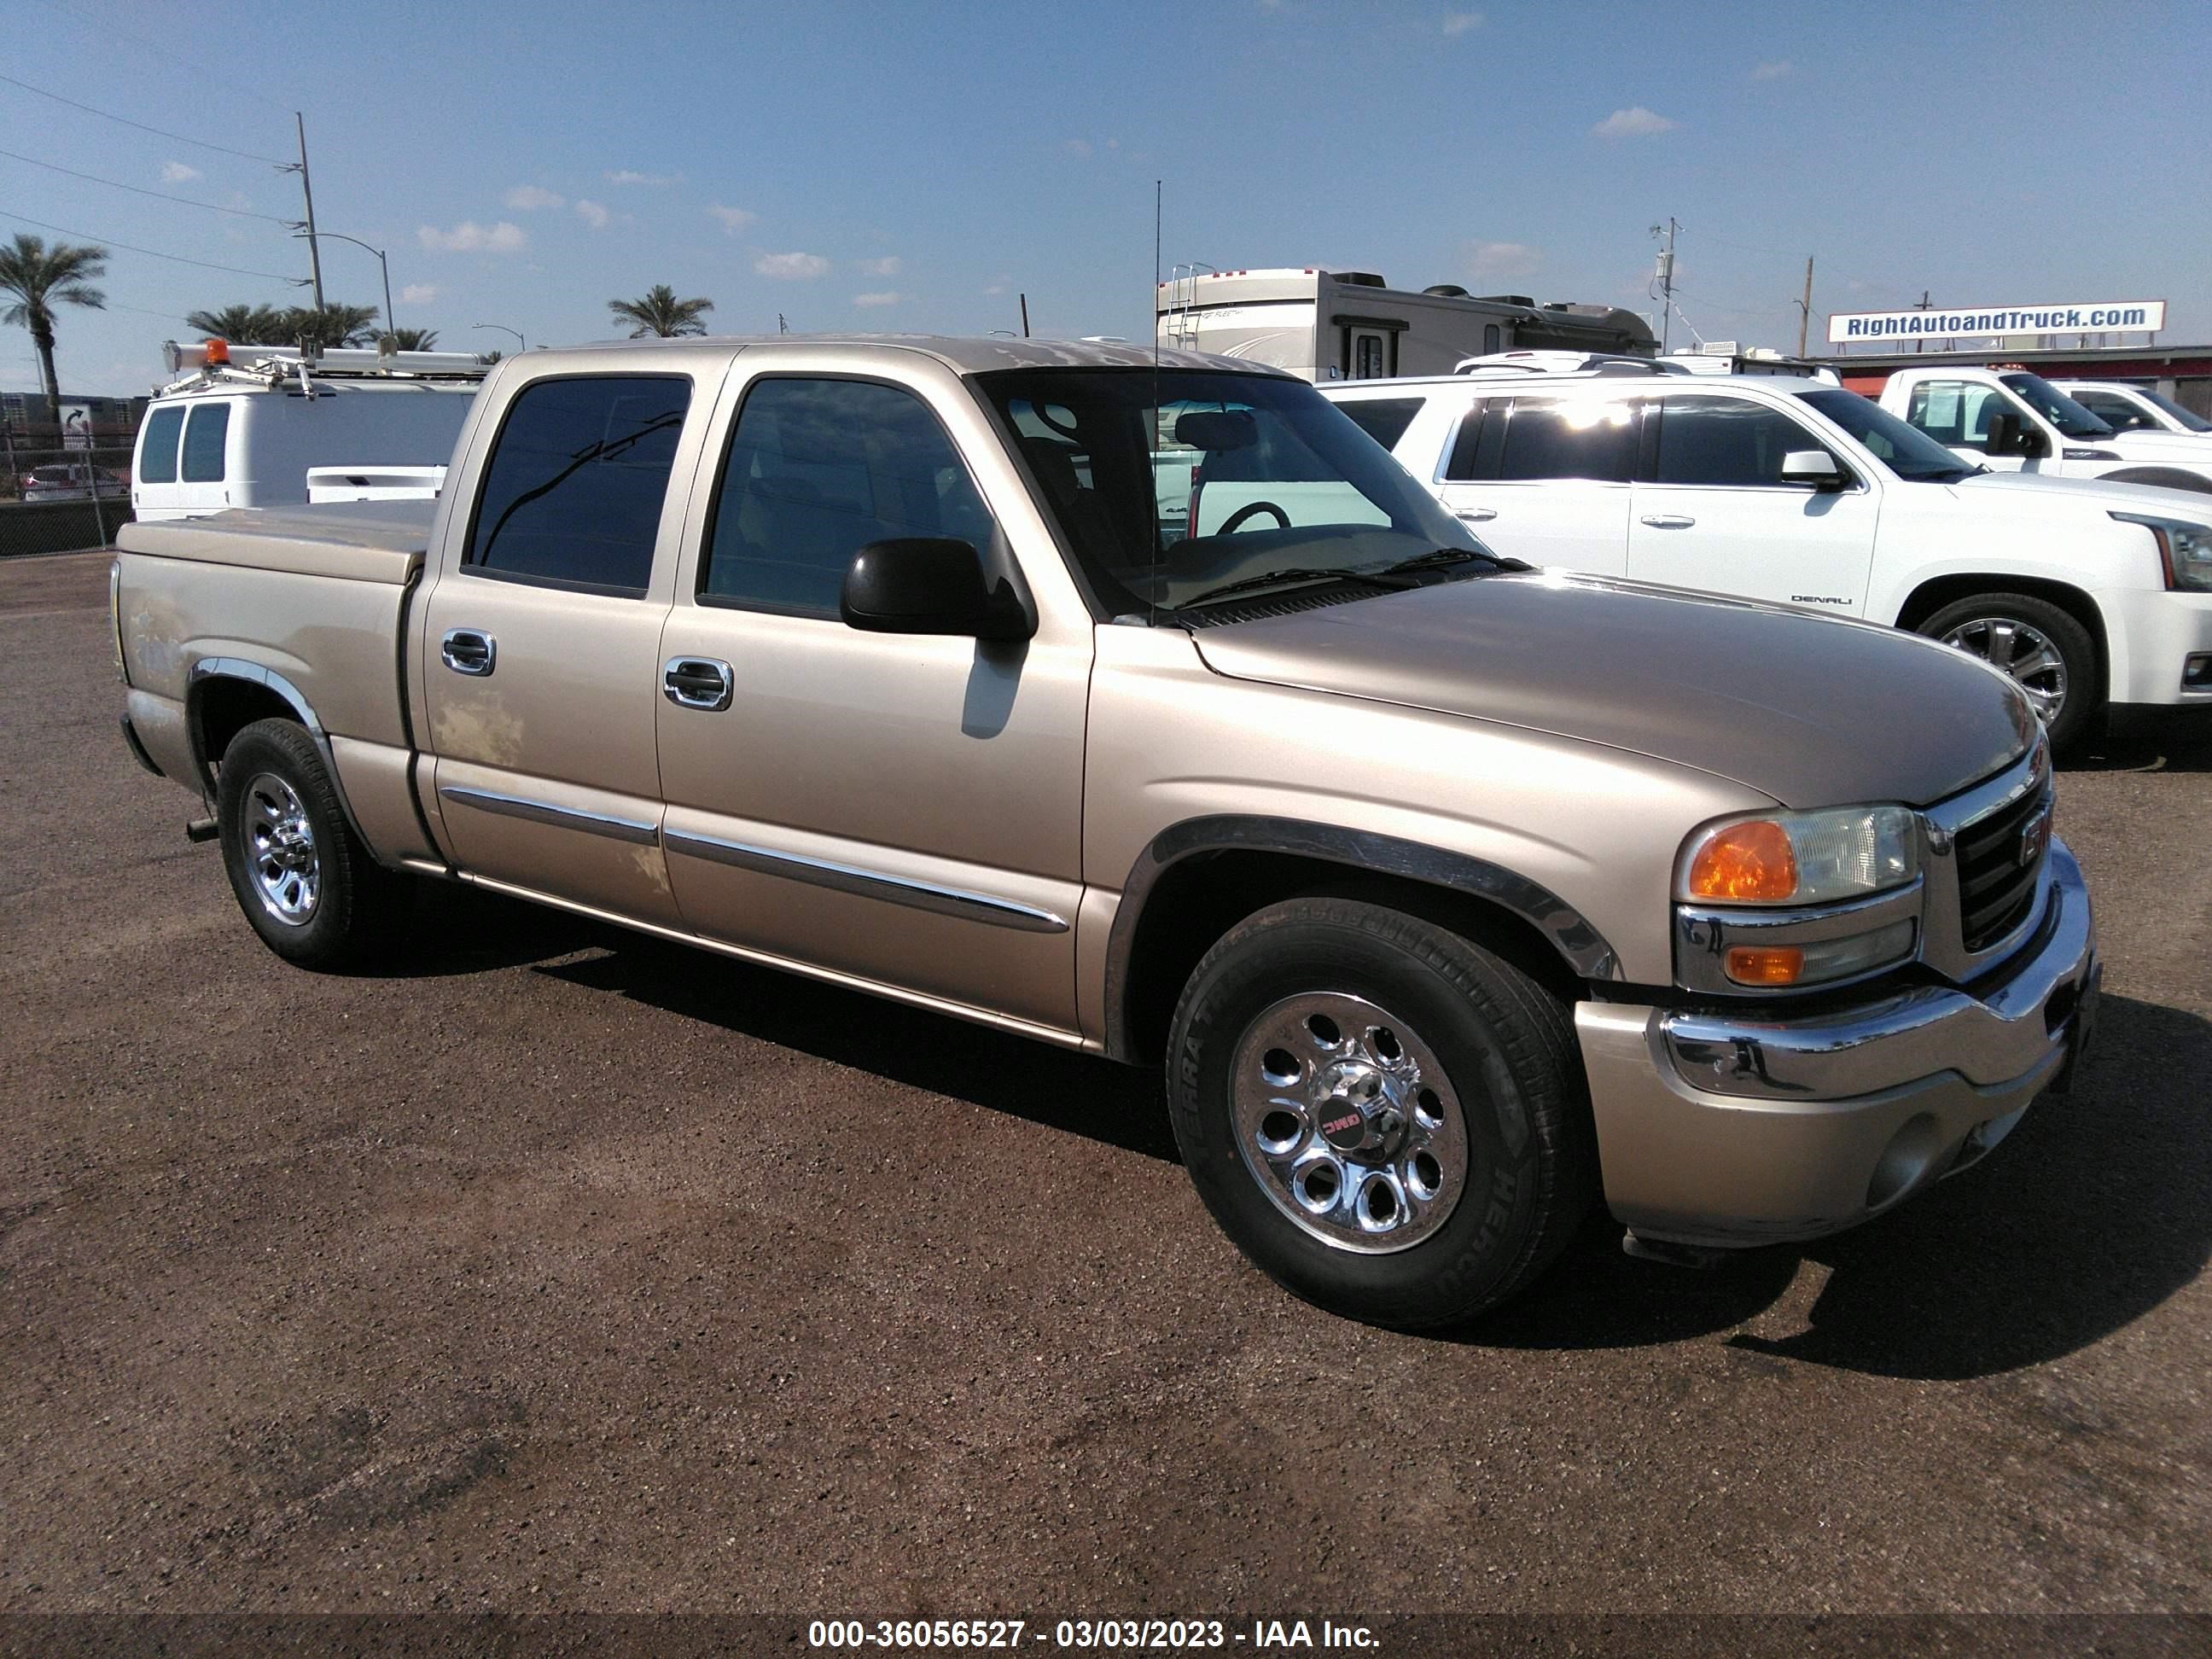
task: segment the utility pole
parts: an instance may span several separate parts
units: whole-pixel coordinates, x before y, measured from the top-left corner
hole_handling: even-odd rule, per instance
[[[1929,290],[1924,289],[1922,299],[1914,307],[1924,313],[1931,308],[1930,294]],[[1916,340],[1916,354],[1925,353],[1925,336]]]
[[[1807,351],[1809,326],[1810,302],[1812,295],[1814,265],[1814,258],[1809,255],[1807,262],[1803,298],[1799,301],[1801,307],[1801,325],[1797,355],[1801,360],[1804,358]]]
[[[305,232],[309,245],[312,283],[316,309],[319,313],[325,309],[325,302],[320,269],[307,157],[305,143],[303,115],[295,110],[295,127],[297,132],[300,158],[296,169],[301,177],[306,210]],[[386,323],[390,325],[388,315]]]
[[[1656,280],[1661,289],[1662,327],[1661,356],[1665,356],[1668,349],[1671,321],[1674,243],[1679,227],[1677,221],[1671,215],[1663,229],[1665,245],[1658,257]],[[1654,224],[1650,233],[1655,238],[1662,234],[1662,228]]]

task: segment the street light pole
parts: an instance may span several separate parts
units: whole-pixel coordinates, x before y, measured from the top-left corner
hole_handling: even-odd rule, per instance
[[[527,347],[526,339],[521,332],[507,325],[479,322],[471,325],[474,329],[489,329],[511,334],[518,340],[520,349],[526,352]]]
[[[397,325],[392,312],[387,258],[385,252],[356,238],[326,230],[319,230],[314,234],[325,238],[343,240],[362,247],[379,258],[382,276],[386,332],[390,332]],[[307,235],[307,231],[295,232],[295,235]]]

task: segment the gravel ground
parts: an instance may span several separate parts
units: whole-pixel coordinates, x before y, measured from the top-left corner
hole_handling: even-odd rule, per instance
[[[1698,1273],[1629,1260],[1596,1221],[1534,1295],[1462,1340],[1409,1339],[1321,1316],[1249,1270],[1209,1222],[1176,1164],[1155,1078],[461,890],[437,892],[405,975],[321,978],[283,967],[236,915],[214,849],[183,840],[188,797],[137,770],[118,740],[101,556],[0,563],[0,1611],[599,1610],[937,1616],[1426,1611],[2212,1611],[2212,720],[2157,726],[2062,779],[2060,818],[2096,890],[2108,973],[2100,1040],[2072,1097],[2047,1101],[1980,1167],[1861,1232]]]

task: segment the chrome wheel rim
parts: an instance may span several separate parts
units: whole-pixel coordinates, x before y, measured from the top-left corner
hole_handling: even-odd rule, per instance
[[[1965,651],[1995,666],[2020,685],[2046,726],[2057,718],[2069,689],[2064,659],[2049,637],[2035,627],[2014,617],[1975,617],[1959,624],[1942,636],[1943,643]]]
[[[1236,1048],[1231,1076],[1233,1115],[1239,1152],[1249,1171],[1277,1208],[1302,1231],[1331,1247],[1367,1255],[1408,1249],[1433,1235],[1449,1216],[1466,1187],[1469,1152],[1462,1103],[1433,1049],[1408,1024],[1374,1003],[1342,993],[1307,993],[1278,1000],[1252,1020]]]
[[[264,908],[278,921],[301,927],[313,918],[319,896],[319,860],[311,823],[301,799],[289,782],[273,774],[261,773],[250,779],[242,799],[246,855],[252,884]]]

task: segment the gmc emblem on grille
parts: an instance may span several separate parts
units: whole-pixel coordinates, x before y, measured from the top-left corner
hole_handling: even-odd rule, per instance
[[[2046,805],[2024,824],[2021,830],[2017,864],[2023,868],[2033,868],[2042,860],[2048,848],[2051,827],[2051,809]]]

